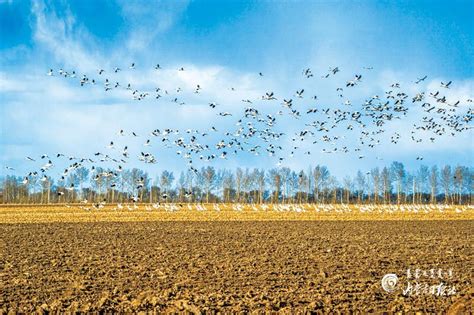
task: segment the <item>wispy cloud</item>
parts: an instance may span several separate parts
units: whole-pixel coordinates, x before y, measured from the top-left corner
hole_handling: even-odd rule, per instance
[[[188,5],[188,1],[174,1],[170,2],[164,1],[160,2],[139,0],[135,1],[120,0],[121,14],[128,23],[129,26],[126,32],[127,39],[126,46],[130,54],[135,54],[151,48],[150,44],[159,39],[158,36],[170,28],[176,21]]]
[[[74,68],[78,71],[92,71],[96,69],[97,65],[105,63],[105,58],[102,57],[100,47],[95,40],[84,27],[77,23],[73,14],[66,8],[63,16],[59,16],[56,11],[41,1],[34,1],[32,4],[32,13],[34,17],[33,37],[37,45],[45,50],[52,57],[56,64],[61,64],[65,66]]]

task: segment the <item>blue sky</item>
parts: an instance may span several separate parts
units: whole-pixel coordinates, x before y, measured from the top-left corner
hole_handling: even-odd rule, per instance
[[[452,100],[473,98],[474,28],[472,17],[474,1],[147,1],[1,1],[0,5],[0,42],[1,174],[6,175],[5,166],[12,166],[19,174],[39,166],[28,162],[23,157],[60,152],[76,156],[90,156],[92,152],[101,151],[120,129],[136,130],[143,134],[157,128],[208,128],[211,124],[225,128],[236,121],[222,119],[201,104],[216,100],[227,110],[238,113],[246,106],[239,101],[246,96],[257,98],[266,91],[273,90],[281,96],[290,98],[296,89],[304,87],[329,104],[336,101],[328,91],[348,80],[368,66],[375,68],[364,75],[363,85],[351,95],[351,99],[361,101],[375,93],[381,94],[394,81],[400,82],[409,91],[415,92],[412,82],[418,77],[428,74],[428,79],[417,89],[439,89],[439,82],[453,80],[453,85],[447,93]],[[457,164],[472,165],[473,142],[472,131],[454,137],[442,137],[435,143],[412,144],[409,140],[408,128],[418,117],[411,115],[403,121],[394,123],[388,130],[401,130],[403,140],[397,147],[385,142],[374,150],[365,150],[365,159],[358,159],[357,154],[333,155],[321,154],[322,145],[309,148],[313,153],[310,159],[301,154],[285,161],[285,165],[298,169],[307,169],[309,165],[326,164],[340,179],[354,168],[369,169],[375,165],[384,166],[395,160],[405,162],[411,169],[420,165],[415,156],[423,155],[425,164]],[[98,88],[82,88],[70,81],[45,76],[48,70],[62,68],[94,76],[99,68],[110,70],[117,66],[125,69],[132,61],[137,64],[136,73],[124,74],[118,79],[132,81],[146,88],[158,83],[171,89],[178,86],[191,89],[198,82],[209,88],[200,100],[189,94],[189,103],[184,109],[165,102],[137,102],[120,93],[107,94]],[[271,157],[242,155],[215,164],[223,167],[250,166],[266,167],[276,165]],[[153,173],[169,168],[177,171],[185,168],[185,163],[157,145],[154,149],[160,163],[146,168]],[[342,68],[336,83],[322,82],[319,77],[335,66]],[[300,122],[286,118],[279,125],[280,130],[290,134]],[[319,79],[310,82],[301,77],[301,71],[309,66]],[[164,67],[163,75],[155,76],[151,67],[158,62]],[[234,98],[228,95],[227,88],[236,85],[240,94]],[[355,136],[346,130],[340,133],[350,143]],[[175,70],[182,66],[189,70],[185,75],[177,74]],[[258,77],[259,71],[265,74],[263,79]],[[128,166],[142,166],[137,162]]]

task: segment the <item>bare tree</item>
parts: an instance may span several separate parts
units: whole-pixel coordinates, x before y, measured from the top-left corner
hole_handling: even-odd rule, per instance
[[[357,195],[358,203],[362,203],[363,199],[364,192],[366,185],[366,180],[364,174],[359,170],[357,173],[356,178],[357,188]]]
[[[456,196],[458,204],[462,204],[462,192],[464,180],[464,174],[466,173],[465,168],[461,166],[457,166],[454,171],[453,182],[456,190],[457,196]]]
[[[229,203],[231,199],[231,195],[234,187],[235,187],[235,181],[234,176],[231,171],[225,170],[223,176],[222,185],[223,183],[223,198],[225,203]]]
[[[214,188],[216,176],[216,172],[214,168],[210,166],[206,167],[201,169],[201,175],[203,179],[204,183],[204,188],[206,192],[206,203],[209,203],[209,199],[211,191]]]
[[[236,173],[236,180],[237,198],[237,202],[240,203],[241,201],[242,182],[243,180],[243,172],[241,168],[237,168]]]
[[[281,175],[278,169],[272,168],[268,173],[268,182],[272,185],[273,189],[272,198],[272,203],[278,203],[280,194],[280,191],[282,183],[281,179]]]
[[[259,170],[255,169],[254,172],[255,179],[255,183],[257,188],[258,194],[257,202],[260,204],[263,202],[263,196],[265,188],[265,171],[263,170]]]
[[[450,166],[446,164],[441,170],[440,177],[440,181],[442,186],[444,190],[444,194],[445,204],[449,203],[450,197],[450,190],[452,182],[452,171]]]
[[[437,200],[436,195],[437,197],[438,184],[439,174],[437,166],[432,166],[431,170],[430,171],[430,179],[431,203],[436,203]]]
[[[392,184],[391,174],[390,170],[386,167],[385,166],[382,170],[381,175],[383,190],[383,196],[384,202],[386,205],[388,200],[389,205],[391,202],[391,197],[390,199],[392,189],[391,182]]]
[[[429,176],[429,169],[426,165],[421,165],[418,170],[417,173],[418,192],[419,196],[418,197],[418,202],[421,203],[422,201],[422,195],[427,191],[428,187],[427,183]]]
[[[345,200],[348,205],[350,202],[350,195],[353,188],[353,183],[350,177],[349,176],[345,176],[343,180],[344,188]]]
[[[403,164],[397,161],[393,162],[391,166],[391,170],[395,179],[397,183],[397,204],[401,204],[401,195],[406,174],[405,169]]]
[[[165,170],[161,173],[160,180],[160,186],[162,190],[163,190],[165,194],[168,194],[174,180],[174,177],[173,172],[170,172],[166,170]]]
[[[303,191],[305,191],[305,198],[307,201],[307,194],[308,180],[309,182],[308,176],[303,172],[305,171],[301,170],[298,175],[298,191],[299,189],[298,203],[302,203]]]
[[[88,181],[89,171],[86,167],[81,166],[75,170],[79,183],[79,190],[80,198],[83,199],[84,197],[83,185]]]

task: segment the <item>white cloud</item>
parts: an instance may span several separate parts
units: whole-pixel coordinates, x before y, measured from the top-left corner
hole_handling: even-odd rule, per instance
[[[19,80],[9,79],[7,73],[1,72],[0,73],[0,92],[2,93],[15,92],[22,92],[26,90],[24,82],[23,82]]]

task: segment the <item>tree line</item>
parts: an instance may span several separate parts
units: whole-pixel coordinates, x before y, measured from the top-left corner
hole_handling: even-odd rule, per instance
[[[341,181],[335,178],[326,166],[318,165],[305,170],[295,171],[285,167],[266,170],[245,168],[238,168],[234,170],[216,169],[211,166],[203,167],[199,170],[182,171],[176,179],[174,172],[165,170],[155,176],[136,168],[120,171],[98,167],[91,170],[82,166],[68,172],[68,175],[58,179],[47,176],[29,176],[26,184],[23,177],[7,176],[0,179],[0,202],[6,204],[26,203],[35,204],[91,202],[104,201],[110,203],[135,201],[154,203],[161,202],[238,203],[330,203],[419,204],[437,203],[456,204],[472,204],[473,178],[473,167],[444,165],[443,167],[422,165],[414,172],[407,171],[403,163],[393,162],[390,166],[381,168],[376,167],[367,172],[358,171],[352,176],[346,176]]]

